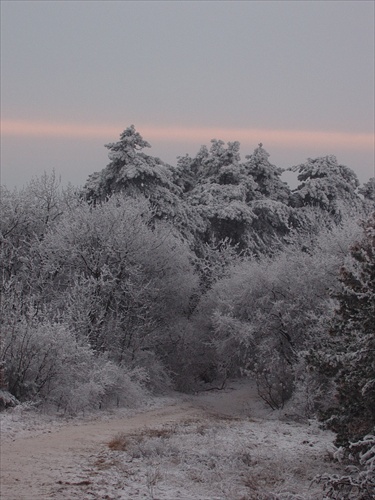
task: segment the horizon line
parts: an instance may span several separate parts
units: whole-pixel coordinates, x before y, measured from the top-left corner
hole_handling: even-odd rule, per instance
[[[177,141],[196,142],[217,139],[227,140],[229,142],[235,141],[248,143],[253,141],[256,143],[268,141],[278,145],[289,146],[301,142],[305,145],[330,145],[337,144],[346,149],[352,149],[358,147],[375,149],[375,138],[373,133],[358,133],[338,131],[328,131],[285,129],[249,128],[242,127],[234,128],[208,127],[139,125],[135,128],[146,140],[151,139],[161,141],[168,141],[173,142]],[[102,138],[112,136],[118,138],[125,128],[119,125],[59,122],[36,120],[1,120],[1,136],[60,137],[70,139],[80,138],[87,139]]]

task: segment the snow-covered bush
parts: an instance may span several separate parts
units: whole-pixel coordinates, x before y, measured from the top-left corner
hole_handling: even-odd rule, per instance
[[[334,475],[324,474],[319,476],[314,480],[324,484],[325,498],[330,498],[344,500],[372,500],[375,496],[375,435],[369,434],[357,442],[349,445],[350,458],[353,463],[347,466],[347,474],[343,475]]]
[[[69,413],[75,413],[86,409],[119,404],[134,404],[142,394],[140,373],[135,372],[133,378],[131,371],[123,369],[112,362],[105,356],[96,354],[87,343],[78,342],[73,334],[65,325],[46,321],[42,323],[23,321],[9,329],[5,329],[0,355],[5,364],[5,370],[9,391],[22,401],[29,400],[45,405],[51,405]]]
[[[147,200],[120,196],[92,205],[82,200],[66,205],[65,213],[50,210],[42,213],[53,218],[53,224],[44,219],[43,234],[35,229],[31,201],[27,195],[7,192],[2,203],[6,209],[0,225],[0,253],[2,269],[0,312],[2,319],[1,357],[6,363],[5,370],[11,394],[22,399],[32,398],[72,408],[79,399],[83,406],[91,406],[108,396],[110,386],[118,394],[124,385],[131,389],[127,374],[123,381],[123,368],[142,372],[148,387],[159,390],[168,386],[169,378],[164,366],[173,355],[169,349],[173,344],[170,339],[169,324],[188,315],[191,307],[191,298],[199,286],[191,253],[186,244],[171,225],[164,221],[156,221],[153,208]],[[78,371],[79,365],[74,356],[87,356],[87,367],[91,364],[94,371],[81,376]],[[63,380],[57,356],[58,351],[66,355],[65,365],[67,373],[72,373],[72,380]],[[108,386],[101,386],[94,373],[104,371],[112,381]],[[61,380],[61,395],[57,389],[57,385],[51,386],[53,380]],[[39,184],[33,184],[34,191],[38,194]],[[81,369],[86,365],[82,360]]]
[[[272,258],[264,257],[257,260],[244,260],[229,270],[228,276],[217,282],[201,300],[195,317],[203,332],[201,343],[210,347],[207,363],[214,362],[218,373],[222,376],[237,376],[241,373],[253,373],[258,383],[260,395],[274,408],[282,407],[291,394],[297,381],[301,384],[300,369],[301,354],[310,347],[319,335],[326,337],[328,322],[332,316],[333,302],[330,296],[330,290],[339,291],[339,269],[347,254],[350,244],[359,232],[358,225],[349,223],[347,228],[325,231],[307,245],[290,246]],[[303,383],[309,383],[305,376]]]
[[[349,441],[356,441],[372,431],[375,424],[375,367],[374,363],[375,329],[375,213],[363,225],[363,234],[360,240],[352,246],[351,251],[340,271],[340,287],[335,295],[339,304],[331,321],[330,335],[324,343],[315,343],[315,352],[311,354],[312,364],[316,365],[321,373],[332,379],[336,386],[336,400],[324,417],[329,427],[337,433],[337,444],[347,446]]]
[[[310,364],[334,384],[335,396],[330,405],[321,415],[327,426],[336,433],[336,444],[341,448],[343,457],[349,462],[347,475],[341,476],[323,476],[318,479],[326,484],[327,496],[331,498],[368,500],[375,497],[375,415],[374,411],[375,401],[375,370],[374,359],[375,335],[375,213],[363,225],[363,235],[351,248],[350,253],[340,271],[340,287],[336,295],[338,305],[332,318],[329,337],[323,342],[317,343],[314,350],[310,355]]]
[[[169,224],[162,222],[154,223],[152,206],[145,200],[116,196],[102,204],[92,206],[84,204],[62,219],[58,225],[46,235],[40,250],[43,271],[51,291],[46,300],[51,302],[55,311],[62,310],[65,320],[78,337],[87,340],[94,349],[108,353],[115,362],[134,366],[143,352],[155,352],[163,358],[163,344],[168,341],[165,334],[168,323],[188,314],[191,304],[190,300],[198,284],[192,261],[191,253],[186,245]]]

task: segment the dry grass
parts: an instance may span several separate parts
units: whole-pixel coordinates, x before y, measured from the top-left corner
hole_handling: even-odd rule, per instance
[[[173,428],[162,427],[164,428],[151,429],[147,428],[137,433],[132,434],[120,433],[115,436],[108,444],[108,446],[111,450],[118,451],[127,451],[137,443],[141,443],[147,440],[155,438],[162,439],[167,439],[177,431]]]
[[[327,470],[333,472],[337,469],[331,461],[327,461],[330,448],[330,436],[312,422],[302,423],[280,421],[267,410],[251,408],[251,416],[240,413],[240,418],[233,409],[233,415],[228,415],[231,407],[220,392],[220,398],[211,395],[204,400],[206,415],[177,420],[170,419],[168,424],[149,421],[148,427],[114,436],[103,453],[103,459],[92,468],[89,476],[101,489],[101,494],[112,494],[118,500],[136,499],[193,500],[321,500],[324,494],[321,485],[311,483],[315,475]],[[245,392],[237,393],[228,393],[230,400],[242,411]],[[106,467],[105,459],[113,463],[112,467]]]
[[[128,448],[129,442],[130,437],[128,435],[121,433],[122,434],[118,434],[108,443],[108,447],[112,450],[117,451],[124,451]]]
[[[147,472],[143,479],[152,495],[159,492],[178,477],[182,488],[191,488],[201,492],[204,498],[215,498],[234,500],[280,500],[317,499],[316,492],[308,489],[309,480],[311,462],[306,463],[305,454],[313,453],[314,449],[310,445],[315,435],[308,434],[308,426],[300,435],[297,445],[302,447],[304,454],[297,456],[290,454],[290,442],[293,438],[290,426],[282,423],[271,427],[279,432],[278,436],[282,438],[281,445],[285,447],[284,451],[274,448],[271,435],[260,427],[257,434],[253,432],[254,423],[224,417],[205,420],[186,421],[178,425],[144,429],[134,434],[120,434],[114,437],[108,445],[110,449],[125,452],[122,460],[129,465],[137,464],[147,466]],[[300,487],[304,487],[304,495],[300,494]]]

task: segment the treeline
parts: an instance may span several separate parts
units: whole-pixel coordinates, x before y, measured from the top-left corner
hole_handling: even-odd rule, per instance
[[[147,144],[132,125],[121,134],[119,142],[108,144],[110,164],[100,172],[92,174],[83,188],[61,188],[55,174],[31,181],[24,189],[11,191],[1,187],[1,306],[2,332],[0,357],[5,388],[20,401],[29,400],[72,413],[88,408],[135,403],[144,390],[160,391],[170,386],[190,392],[205,383],[222,383],[229,377],[251,376],[256,379],[260,396],[275,410],[292,399],[299,413],[307,417],[320,413],[338,434],[338,442],[348,446],[351,439],[362,439],[373,431],[375,399],[374,333],[375,303],[375,178],[360,187],[355,173],[331,156],[313,159],[292,168],[298,175],[299,186],[292,190],[282,179],[283,170],[269,163],[269,155],[261,144],[242,162],[238,142],[228,143],[213,139],[210,149],[203,146],[195,157],[182,156],[174,167],[144,153]]]

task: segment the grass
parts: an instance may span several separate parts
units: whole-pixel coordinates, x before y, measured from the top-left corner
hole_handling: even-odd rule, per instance
[[[264,428],[262,436],[254,432],[254,422],[229,418],[215,418],[208,420],[187,421],[177,425],[154,428],[146,428],[135,434],[119,434],[112,439],[108,445],[110,450],[120,452],[117,458],[128,465],[145,471],[143,475],[138,473],[139,479],[147,488],[149,498],[182,499],[191,499],[188,492],[193,491],[195,499],[214,500],[276,500],[321,499],[316,487],[310,490],[311,477],[314,473],[302,455],[293,456],[292,444],[288,441],[294,439],[294,446],[298,445],[307,454],[313,454],[315,450],[310,446],[311,436],[305,436],[310,431],[307,426],[296,444],[291,425],[279,424],[283,429],[276,427],[276,431],[282,435],[284,450],[275,448],[268,430]],[[168,488],[175,488],[179,493],[174,497],[167,494]],[[322,456],[321,467],[326,467]],[[136,481],[136,474],[132,480]]]
[[[168,438],[176,432],[175,429],[171,428],[164,427],[162,428],[153,429],[151,428],[146,428],[139,432],[133,434],[129,434],[121,433],[117,434],[108,444],[109,449],[117,451],[126,451],[133,447],[137,443],[139,444],[148,440],[157,438],[158,439],[164,439]]]

